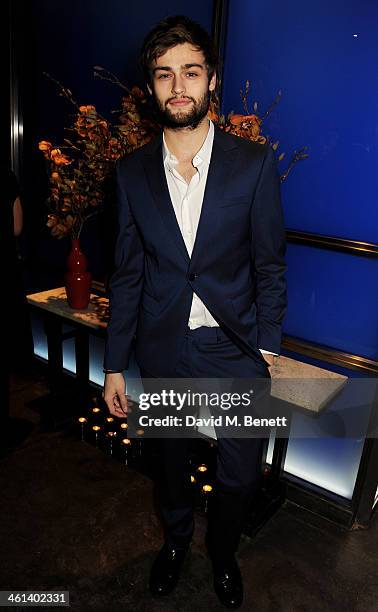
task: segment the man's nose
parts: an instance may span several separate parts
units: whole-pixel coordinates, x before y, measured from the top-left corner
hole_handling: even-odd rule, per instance
[[[182,94],[185,90],[185,86],[182,78],[180,77],[176,77],[173,79],[172,88],[172,93],[177,95],[178,94]]]

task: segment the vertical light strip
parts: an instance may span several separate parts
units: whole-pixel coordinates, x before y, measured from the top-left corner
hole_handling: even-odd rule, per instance
[[[19,33],[22,20],[22,11],[18,0],[14,0],[9,3],[9,21],[10,25],[9,30],[9,64],[10,118],[10,149],[11,166],[21,184],[22,182],[22,163],[23,141],[23,117],[20,90],[20,37]]]

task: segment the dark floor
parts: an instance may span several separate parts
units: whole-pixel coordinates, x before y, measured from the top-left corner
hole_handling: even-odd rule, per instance
[[[24,405],[27,401],[47,392],[44,382],[36,377],[19,376],[13,380],[12,415],[30,421],[32,430],[24,442],[0,460],[1,515],[0,528],[0,590],[66,590],[70,592],[71,610],[139,611],[158,612],[206,610],[211,611],[223,610],[213,593],[211,567],[203,545],[205,518],[198,514],[191,557],[174,593],[163,600],[153,600],[146,587],[150,565],[162,541],[160,525],[154,513],[151,480],[116,461],[87,443],[82,443],[63,432],[48,432],[41,430],[38,413]],[[238,554],[245,587],[245,602],[242,609],[260,612],[310,612],[325,611],[372,612],[378,610],[378,520],[366,531],[346,531],[287,502],[253,540],[243,539]]]

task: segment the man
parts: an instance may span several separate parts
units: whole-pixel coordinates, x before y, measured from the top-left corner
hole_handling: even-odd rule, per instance
[[[148,90],[154,101],[163,132],[151,142],[119,162],[117,168],[119,219],[119,234],[116,246],[116,269],[110,281],[110,316],[104,362],[105,380],[104,398],[112,415],[122,417],[127,410],[123,370],[128,368],[133,337],[136,333],[136,357],[143,378],[270,377],[269,368],[280,349],[282,322],[286,308],[285,261],[285,236],[279,189],[279,178],[273,151],[269,146],[250,142],[223,132],[207,118],[210,97],[216,86],[217,57],[208,34],[197,24],[182,16],[168,18],[156,26],[145,39],[140,55]],[[246,508],[257,486],[261,471],[262,439],[219,439],[215,490],[206,541],[214,571],[214,587],[221,602],[228,607],[240,607],[243,596],[242,578],[235,558]],[[165,542],[151,569],[150,588],[155,595],[168,594],[176,585],[194,528],[188,476],[186,472],[187,446],[182,440],[161,440],[163,483],[161,509],[165,530]]]

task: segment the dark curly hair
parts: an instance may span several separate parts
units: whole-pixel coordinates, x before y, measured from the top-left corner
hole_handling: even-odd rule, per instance
[[[146,82],[151,86],[152,78],[152,72],[151,68],[152,62],[162,55],[169,49],[179,44],[189,43],[198,50],[203,52],[207,69],[209,81],[219,68],[219,58],[212,40],[208,33],[202,26],[185,16],[180,15],[168,17],[157,24],[144,39],[140,53],[139,60],[144,76]]]

